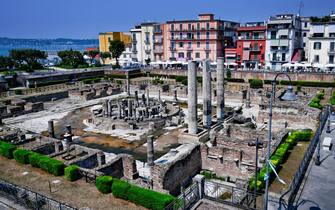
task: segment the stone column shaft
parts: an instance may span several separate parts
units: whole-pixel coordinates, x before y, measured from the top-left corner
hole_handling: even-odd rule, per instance
[[[207,60],[203,62],[203,105],[203,126],[207,128],[211,126],[212,122],[211,116],[212,112],[211,101],[211,76],[209,60]]]
[[[224,119],[224,108],[225,104],[224,95],[224,59],[222,58],[218,58],[217,61],[217,117],[218,121],[223,121]]]
[[[54,122],[55,121],[51,120],[49,121],[48,122],[48,131],[49,137],[54,138],[55,138],[54,127]]]
[[[127,72],[126,75],[126,88],[127,96],[130,96],[130,85],[129,72]]]
[[[128,107],[129,113],[129,117],[132,117],[133,115],[133,101],[129,100],[128,101]]]
[[[195,134],[198,132],[197,121],[197,75],[196,62],[194,61],[189,61],[188,66],[188,133],[191,134]]]
[[[151,135],[147,137],[147,162],[149,166],[153,166],[154,164],[154,143],[153,145],[154,140],[154,136]]]
[[[146,91],[146,105],[149,106],[150,99],[149,98],[149,88],[147,88]]]

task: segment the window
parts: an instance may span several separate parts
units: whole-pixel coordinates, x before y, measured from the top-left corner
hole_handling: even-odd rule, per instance
[[[334,38],[335,37],[335,33],[329,33],[329,37]]]
[[[304,22],[304,27],[307,28],[307,22]]]
[[[206,59],[209,59],[209,52],[206,52]]]
[[[200,32],[197,32],[197,39],[200,39]]]
[[[171,31],[174,31],[174,24],[172,24],[171,27]]]
[[[179,47],[182,48],[183,48],[184,44],[183,42],[179,42]]]
[[[206,23],[206,29],[210,29],[210,24],[208,23]]]
[[[183,33],[180,33],[179,36],[180,39],[184,38],[183,37]]]
[[[282,53],[282,61],[286,61],[286,53]]]
[[[271,36],[271,39],[276,39],[276,31],[271,31],[271,35],[270,33]]]
[[[237,61],[240,61],[241,59],[241,55],[237,55]]]
[[[197,23],[197,30],[200,30],[200,23]]]
[[[108,38],[108,42],[111,42],[111,38],[109,36]]]
[[[185,53],[182,52],[178,53],[178,58],[184,58],[184,54]]]
[[[181,31],[183,27],[182,28],[182,24],[181,25],[180,23],[179,28]]]
[[[197,48],[200,48],[200,42],[197,42]]]
[[[171,40],[175,39],[174,38],[174,33],[171,33]]]
[[[171,42],[171,49],[174,49],[175,47],[175,43],[173,42]]]
[[[136,34],[133,34],[133,41],[136,41]]]
[[[306,47],[306,43],[304,41],[303,43],[303,47]]]
[[[206,41],[206,49],[209,49],[209,41]]]
[[[329,58],[329,64],[334,64],[334,55],[330,55]]]
[[[187,37],[188,39],[192,39],[192,33],[187,33]]]
[[[313,46],[314,50],[320,50],[321,48],[321,42],[314,42],[314,48]]]
[[[319,55],[314,55],[314,63],[319,63]]]
[[[210,39],[209,38],[210,33],[208,32],[206,32],[206,39]]]
[[[191,24],[189,22],[188,26],[188,30],[191,30]]]
[[[195,57],[198,58],[200,58],[200,53],[198,51],[196,54],[195,52]]]
[[[175,58],[175,53],[173,51],[171,54],[171,58]]]
[[[272,61],[277,61],[277,53],[273,53],[272,56]]]
[[[307,33],[305,31],[303,34],[303,37],[306,37],[307,35]]]
[[[335,51],[335,42],[330,42],[330,51],[333,52]]]
[[[149,38],[150,36],[149,32],[146,32],[145,34],[145,38],[146,44],[149,44]]]
[[[188,48],[192,48],[192,42],[188,42]]]
[[[191,52],[187,52],[187,59],[191,60],[192,59]]]

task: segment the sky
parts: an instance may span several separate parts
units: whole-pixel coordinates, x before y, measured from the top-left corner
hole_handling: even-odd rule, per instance
[[[196,19],[198,14],[203,13],[214,13],[216,18],[235,21],[242,23],[256,21],[264,21],[270,16],[282,13],[298,13],[300,2],[304,3],[301,12],[301,16],[323,16],[335,11],[335,0],[1,0],[0,19],[0,37],[21,38],[78,38],[83,39],[98,38],[99,32],[110,31],[129,31],[134,25],[149,21],[164,22],[168,20]]]

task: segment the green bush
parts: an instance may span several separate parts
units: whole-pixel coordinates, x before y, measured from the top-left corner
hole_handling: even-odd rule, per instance
[[[244,83],[245,82],[244,79],[240,78],[226,78],[226,81],[231,82],[240,83]]]
[[[99,191],[104,194],[107,194],[113,191],[110,190],[112,190],[113,178],[110,176],[101,176],[96,179],[96,186]]]
[[[16,146],[13,145],[6,142],[0,141],[0,155],[5,157],[9,159],[12,159],[13,157],[13,153],[16,149]]]
[[[55,159],[53,159],[44,155],[39,154],[34,152],[32,152],[30,156],[29,154],[29,162],[31,165],[31,166],[40,168],[45,171],[56,176],[60,176],[64,174],[64,167],[65,167],[63,162]]]
[[[263,81],[259,79],[252,79],[248,82],[250,83],[250,88],[256,89],[263,88]]]
[[[22,149],[18,149],[14,151],[13,155],[15,160],[20,163],[23,164],[29,164],[29,156],[31,153],[30,151]]]
[[[228,79],[230,79],[232,75],[231,70],[229,69],[227,69],[226,75]]]
[[[170,204],[175,198],[173,196],[160,193],[150,190],[142,188],[135,186],[131,186],[129,190],[128,191],[128,200],[136,204],[140,205],[149,209],[158,210],[164,210],[166,206]]]
[[[65,177],[68,180],[72,182],[73,181],[75,181],[81,178],[80,171],[79,167],[76,165],[71,165],[67,167],[66,167],[64,171]]]
[[[15,95],[23,95],[23,91],[21,89],[18,89],[14,90]]]
[[[113,195],[118,198],[125,199],[123,200],[128,200],[128,190],[130,189],[131,185],[128,183],[124,181],[115,179],[113,180],[112,189]]]

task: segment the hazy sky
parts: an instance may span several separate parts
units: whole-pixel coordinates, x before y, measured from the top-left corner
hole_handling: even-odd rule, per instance
[[[180,19],[192,19],[197,18],[197,14],[202,13],[214,13],[217,18],[241,22],[256,21],[265,21],[269,16],[281,13],[298,13],[300,0],[141,0],[32,0],[1,0],[0,25],[0,37],[23,38],[97,38],[99,32],[108,31],[128,31],[134,25],[142,22],[151,21],[163,22],[167,20]],[[303,0],[302,16],[317,16],[329,14],[333,10],[335,10],[335,0]]]

